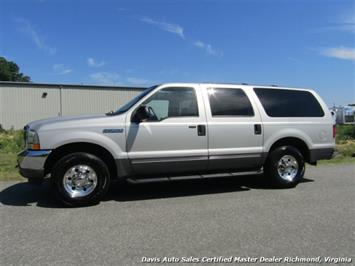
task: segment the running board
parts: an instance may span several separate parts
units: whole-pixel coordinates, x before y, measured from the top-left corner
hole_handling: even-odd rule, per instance
[[[166,182],[184,180],[188,180],[207,179],[211,178],[228,177],[240,176],[255,175],[260,174],[263,172],[261,168],[260,170],[256,171],[236,172],[225,173],[207,174],[196,175],[174,176],[157,177],[153,178],[128,178],[126,179],[128,183],[133,184],[153,183],[156,182]]]

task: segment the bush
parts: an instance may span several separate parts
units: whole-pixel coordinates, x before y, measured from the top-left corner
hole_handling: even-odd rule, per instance
[[[355,152],[355,141],[353,140],[345,140],[347,141],[342,141],[342,143],[338,143],[336,147],[336,151],[338,156],[348,157],[352,157],[352,156]]]
[[[336,136],[337,141],[344,140],[350,140],[355,139],[355,125],[337,125],[337,138]]]
[[[23,131],[21,130],[16,131],[14,130],[8,130],[10,131],[5,131],[0,133],[0,152],[3,153],[15,153],[19,152],[24,148],[24,144]]]

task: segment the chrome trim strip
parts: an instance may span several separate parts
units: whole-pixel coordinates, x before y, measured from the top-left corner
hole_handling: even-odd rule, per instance
[[[136,164],[155,163],[176,162],[193,161],[197,161],[206,160],[209,158],[206,156],[187,156],[185,157],[170,157],[152,158],[147,158],[133,159],[131,160],[132,164]]]
[[[234,159],[255,158],[260,158],[264,155],[261,153],[255,153],[251,154],[238,154],[222,155],[200,156],[189,156],[173,157],[147,158],[131,159],[132,164],[136,164],[155,163],[176,162],[192,161],[207,160],[217,160]]]
[[[209,156],[210,161],[211,160],[228,159],[236,159],[253,158],[259,158],[263,156],[262,153],[253,153],[251,154],[239,154],[221,155],[213,155]]]
[[[19,153],[18,152],[18,156],[27,157],[39,157],[48,156],[51,152],[53,150],[24,150]]]

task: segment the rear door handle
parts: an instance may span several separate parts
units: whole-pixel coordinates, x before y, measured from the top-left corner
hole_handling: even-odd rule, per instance
[[[198,136],[205,136],[206,134],[206,126],[204,125],[199,125],[198,124],[197,129]]]
[[[261,124],[254,124],[254,134],[257,135],[261,135],[262,131],[262,129]]]

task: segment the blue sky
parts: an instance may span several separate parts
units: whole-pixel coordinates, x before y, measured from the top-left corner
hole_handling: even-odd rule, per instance
[[[94,84],[141,86],[150,86],[157,83],[170,82],[226,82],[268,84],[312,88],[319,92],[328,105],[355,103],[355,1],[335,1],[313,0],[283,1],[277,0],[241,1],[168,1],[122,1],[94,0],[90,1],[28,0],[0,0],[0,55],[14,61],[21,67],[21,71],[30,76],[34,82],[49,83]]]

